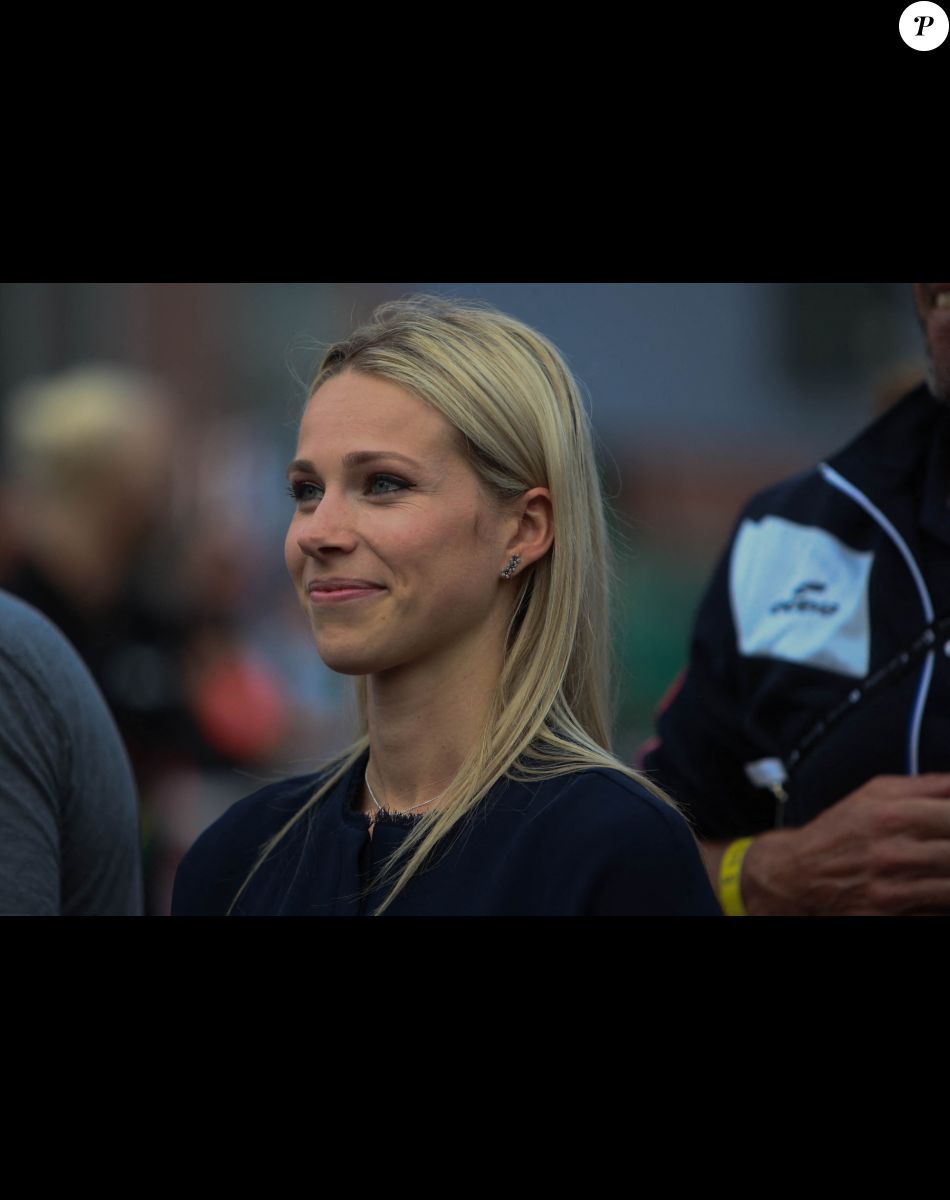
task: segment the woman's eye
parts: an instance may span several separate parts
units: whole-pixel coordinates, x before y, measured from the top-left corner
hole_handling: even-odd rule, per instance
[[[400,478],[386,475],[375,475],[369,480],[368,489],[371,494],[378,495],[383,495],[406,489],[413,486]]]
[[[287,491],[297,504],[307,504],[314,503],[322,497],[322,488],[314,483],[302,481],[291,482]]]

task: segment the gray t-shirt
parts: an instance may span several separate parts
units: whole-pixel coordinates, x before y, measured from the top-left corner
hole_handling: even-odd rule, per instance
[[[0,590],[0,914],[142,915],[144,898],[136,789],[128,759],[114,722],[90,674],[72,646],[47,619],[25,604]]]

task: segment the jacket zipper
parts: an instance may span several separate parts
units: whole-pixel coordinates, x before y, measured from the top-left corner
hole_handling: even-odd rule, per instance
[[[935,619],[933,604],[921,571],[905,540],[890,520],[863,492],[824,461],[818,466],[828,484],[848,496],[863,508],[886,534],[899,551],[916,585],[924,613],[926,622],[929,626]],[[908,729],[907,756],[908,775],[919,774],[919,741],[924,710],[929,692],[935,661],[935,651],[931,650],[926,656]]]

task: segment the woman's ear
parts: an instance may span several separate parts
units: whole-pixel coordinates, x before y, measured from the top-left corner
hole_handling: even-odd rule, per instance
[[[523,568],[542,558],[549,550],[554,538],[553,505],[549,491],[541,486],[527,490],[515,503],[516,530],[507,547],[509,566],[514,557],[518,558],[517,568]]]

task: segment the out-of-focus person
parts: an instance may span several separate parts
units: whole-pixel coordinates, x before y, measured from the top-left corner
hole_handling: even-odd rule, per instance
[[[657,720],[658,742],[643,756],[643,767],[685,807],[700,835],[708,869],[727,914],[889,914],[950,912],[950,283],[917,283],[912,292],[930,357],[928,377],[829,460],[758,495],[747,505],[697,615],[688,671]]]
[[[136,790],[128,759],[112,717],[85,665],[59,631],[37,611],[0,591],[0,915],[140,915],[143,910],[143,884]]]
[[[199,479],[194,469],[194,425],[183,425],[179,408],[160,380],[128,368],[90,363],[23,384],[9,399],[4,416],[3,524],[5,533],[0,584],[44,613],[61,629],[89,667],[113,715],[130,756],[142,803],[148,911],[168,912],[172,877],[180,855],[199,830],[223,810],[243,782],[229,777],[235,767],[264,765],[284,744],[289,708],[270,664],[250,649],[242,623],[242,600],[257,562],[251,536],[238,547],[220,512],[197,519],[200,479],[214,479],[231,464],[206,463]]]
[[[25,384],[10,398],[5,415],[6,519],[12,546],[2,586],[42,611],[61,629],[91,669],[136,760],[148,744],[180,720],[179,685],[168,655],[180,636],[179,604],[156,542],[166,516],[171,488],[174,429],[167,398],[155,380],[112,366],[84,366]]]

